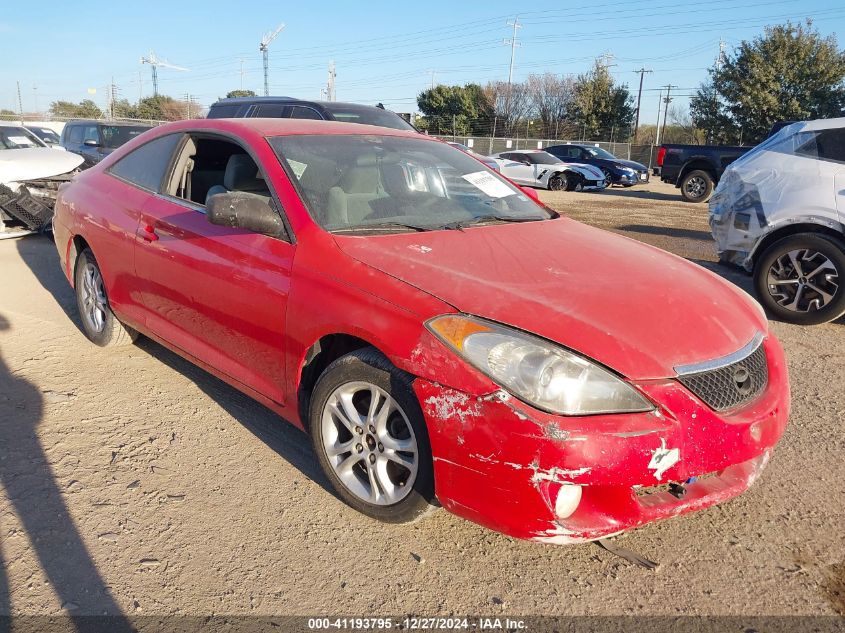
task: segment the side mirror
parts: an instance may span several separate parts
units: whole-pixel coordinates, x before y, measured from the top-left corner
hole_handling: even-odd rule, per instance
[[[93,139],[88,139],[83,142],[84,146],[95,147],[99,147],[100,143],[97,141]]]
[[[540,202],[539,196],[536,190],[530,187],[520,186],[521,191],[529,197],[535,201]]]
[[[228,192],[210,196],[206,211],[208,221],[212,224],[244,229],[249,231],[274,237],[281,237],[285,235],[284,225],[278,213],[274,210],[268,197],[246,192]]]

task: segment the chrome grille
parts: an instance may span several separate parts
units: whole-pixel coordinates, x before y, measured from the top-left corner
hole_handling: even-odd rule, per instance
[[[768,381],[768,368],[765,350],[760,339],[752,352],[741,359],[720,367],[702,371],[679,374],[679,381],[715,411],[723,411],[741,406],[758,397],[766,388]]]

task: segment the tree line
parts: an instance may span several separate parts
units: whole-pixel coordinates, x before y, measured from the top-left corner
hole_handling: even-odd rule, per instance
[[[595,138],[627,140],[634,117],[634,100],[627,87],[616,83],[605,65],[597,60],[591,70],[576,77],[551,73],[529,75],[525,81],[511,83],[496,81],[485,84],[439,85],[418,94],[417,105],[423,116],[417,120],[417,127],[434,134],[475,135],[550,138]]]
[[[845,108],[845,52],[839,49],[835,36],[823,37],[808,19],[804,24],[787,24],[766,28],[762,36],[741,43],[708,70],[708,80],[702,83],[690,100],[689,109],[670,105],[660,129],[641,120],[635,137],[633,126],[635,114],[634,100],[627,85],[615,83],[607,68],[597,60],[590,72],[573,77],[551,73],[528,76],[524,82],[453,85],[440,85],[420,93],[416,102],[423,115],[417,126],[431,134],[521,137],[613,141],[652,144],[659,138],[664,142],[754,145],[764,139],[773,125],[778,122],[843,116]]]

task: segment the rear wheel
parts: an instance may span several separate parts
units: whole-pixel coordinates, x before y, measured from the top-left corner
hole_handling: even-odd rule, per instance
[[[82,323],[83,332],[90,341],[102,347],[118,346],[131,344],[138,336],[137,332],[119,322],[110,308],[101,272],[99,266],[90,249],[85,249],[79,255],[75,266],[74,281],[77,304]]]
[[[771,315],[783,321],[803,325],[815,325],[833,320],[845,313],[845,289],[841,286],[845,278],[845,244],[818,234],[804,233],[787,237],[775,243],[765,251],[755,265],[754,274],[755,289],[762,304]]]
[[[684,199],[690,202],[696,203],[705,202],[711,197],[714,189],[714,179],[708,172],[701,170],[692,170],[683,179],[681,185],[681,193]]]
[[[322,469],[343,501],[361,513],[381,521],[396,523],[413,521],[432,507],[434,487],[431,451],[424,419],[411,385],[411,377],[394,366],[372,347],[347,354],[328,366],[316,384],[310,406],[309,422],[313,446]]]

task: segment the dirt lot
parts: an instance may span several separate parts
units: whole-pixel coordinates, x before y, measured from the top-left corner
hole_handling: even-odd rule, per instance
[[[845,613],[845,477],[843,472],[845,399],[845,330],[842,321],[812,329],[772,323],[789,356],[793,397],[792,421],[766,472],[747,494],[720,507],[647,527],[616,539],[618,543],[661,563],[657,572],[634,566],[594,546],[556,547],[512,540],[440,511],[412,526],[380,525],[350,510],[328,492],[305,437],[259,405],[147,339],[130,348],[108,351],[89,345],[78,329],[73,296],[58,267],[53,243],[41,236],[0,242],[0,614],[109,613],[137,614],[441,614],[826,614]],[[575,218],[672,250],[747,286],[744,276],[717,267],[706,223],[706,206],[683,203],[671,187],[655,184],[636,190],[542,195],[552,205]]]

